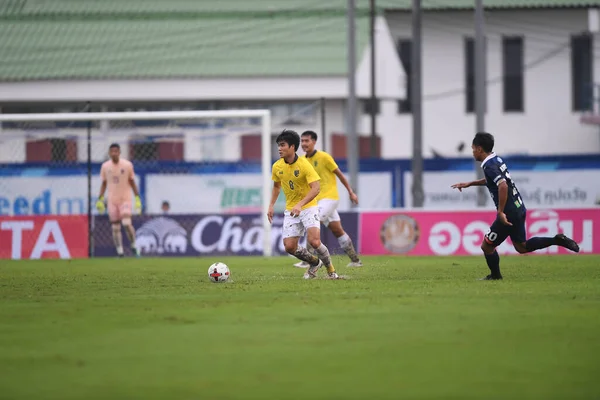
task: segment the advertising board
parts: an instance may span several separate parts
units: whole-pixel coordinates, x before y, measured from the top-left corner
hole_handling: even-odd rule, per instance
[[[480,247],[484,235],[488,230],[495,217],[495,213],[487,211],[440,211],[436,212],[426,211],[391,211],[389,212],[362,212],[360,218],[360,252],[366,255],[386,255],[395,254],[418,255],[482,255]],[[529,210],[526,225],[527,236],[553,236],[561,232],[572,238],[579,243],[582,253],[600,254],[600,209],[564,209],[546,210]],[[570,252],[564,248],[554,246],[536,252],[533,254],[566,254]],[[518,254],[511,244],[510,238],[497,248],[500,254]]]
[[[177,214],[179,215],[137,216],[133,219],[136,229],[136,242],[143,256],[163,256],[167,257],[190,256],[235,256],[263,255],[263,216],[256,214],[231,215],[227,214]],[[94,257],[116,256],[109,221],[105,216],[96,216],[94,223]],[[271,232],[273,255],[286,255],[282,241],[283,216],[279,215],[274,218]],[[358,215],[354,213],[340,213],[345,229],[351,237],[357,238],[358,228]],[[322,239],[333,254],[340,253],[339,245],[330,232],[322,232]],[[129,251],[128,240],[124,238],[126,251]],[[304,238],[301,243],[305,243]]]
[[[68,259],[73,258],[84,258],[88,256],[88,221],[87,216],[26,216],[10,217],[0,216],[0,259],[31,259],[54,258]]]

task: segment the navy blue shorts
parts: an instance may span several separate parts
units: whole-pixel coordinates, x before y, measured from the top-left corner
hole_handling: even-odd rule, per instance
[[[489,231],[484,237],[485,242],[495,247],[496,247],[503,243],[509,235],[513,243],[523,243],[527,241],[525,225],[526,217],[526,213],[521,213],[523,214],[511,215],[507,214],[508,221],[512,223],[513,226],[505,225],[497,218],[491,226]]]

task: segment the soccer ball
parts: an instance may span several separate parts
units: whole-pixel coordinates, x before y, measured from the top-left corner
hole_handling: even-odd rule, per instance
[[[208,275],[211,282],[216,283],[226,282],[230,276],[230,271],[227,265],[221,262],[216,262],[209,267],[208,271]]]

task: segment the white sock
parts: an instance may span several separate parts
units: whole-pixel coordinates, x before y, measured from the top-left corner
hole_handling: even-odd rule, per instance
[[[134,229],[132,225],[126,225],[125,227],[125,231],[127,235],[130,242],[131,247],[134,248],[136,247],[135,239],[135,233]]]
[[[357,253],[353,245],[351,238],[345,233],[345,234],[339,237],[338,240],[339,243],[342,248],[351,260],[353,262],[358,262],[359,258]]]
[[[321,245],[317,248],[315,250],[319,258],[323,263],[329,272],[335,272],[335,270],[331,262],[330,254],[329,251],[325,245],[321,243]]]
[[[118,255],[123,255],[124,251],[123,248],[122,239],[121,226],[113,223],[112,228],[112,232],[113,240]]]

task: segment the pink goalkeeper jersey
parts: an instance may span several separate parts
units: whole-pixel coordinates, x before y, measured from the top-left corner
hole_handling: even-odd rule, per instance
[[[101,169],[101,176],[102,180],[107,182],[107,188],[108,192],[107,197],[108,202],[113,203],[132,202],[132,190],[129,182],[134,176],[134,170],[133,165],[130,161],[120,158],[119,162],[115,164],[111,159],[103,163]]]

